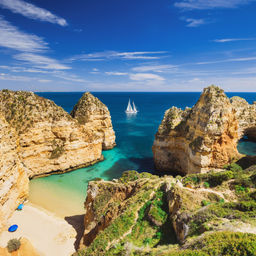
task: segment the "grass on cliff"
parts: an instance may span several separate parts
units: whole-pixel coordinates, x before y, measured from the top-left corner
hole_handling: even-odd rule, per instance
[[[229,190],[233,192],[237,199],[230,202],[225,202],[223,198],[217,202],[209,201],[202,202],[202,206],[206,206],[203,208],[192,215],[191,215],[189,223],[190,229],[189,236],[200,235],[206,231],[213,230],[219,225],[223,224],[223,219],[233,222],[235,220],[251,224],[256,225],[256,200],[255,202],[256,194],[256,165],[244,170],[239,169],[236,165],[232,172],[232,167],[227,171],[216,173],[212,173],[194,176],[185,178],[185,182],[193,180],[194,177],[197,177],[196,183],[198,184],[206,180],[211,184],[218,185],[222,184],[224,181],[228,181],[227,185]]]
[[[174,249],[166,247],[160,247],[154,250],[149,251],[145,250],[143,251],[139,250],[135,250],[131,255],[136,256],[159,256],[157,255],[166,256],[219,256],[217,255],[226,256],[255,256],[256,248],[256,235],[252,234],[233,232],[222,231],[220,232],[210,233],[201,237],[200,237],[190,244],[180,248],[180,249],[176,248]]]
[[[136,222],[136,214],[139,210],[146,202],[150,201],[152,193],[153,193],[157,186],[158,185],[153,183],[145,182],[145,183],[139,192],[134,194],[133,196],[127,199],[126,203],[126,207],[122,213],[107,227],[97,235],[97,236],[93,241],[87,248],[79,250],[76,255],[84,255],[88,256],[99,255],[112,255],[106,250],[109,245],[111,248],[111,242],[120,239],[122,240],[122,237],[128,235],[128,233],[132,231],[132,229]],[[124,182],[129,182],[129,179],[134,180],[134,174],[139,175],[134,172],[133,171],[130,175],[126,173]],[[128,175],[128,179],[126,179]]]
[[[254,256],[256,251],[256,235],[228,231],[217,232],[215,231],[225,223],[230,224],[243,222],[255,226],[256,222],[256,165],[243,170],[235,164],[226,167],[225,171],[214,173],[188,175],[182,179],[183,185],[191,185],[195,187],[205,187],[206,182],[214,190],[221,191],[226,190],[230,192],[235,196],[235,200],[229,201],[218,196],[217,193],[209,193],[207,200],[203,200],[201,204],[199,199],[198,209],[194,206],[180,209],[180,210],[188,213],[189,219],[187,224],[189,227],[188,240],[187,244],[179,246],[175,240],[172,224],[168,215],[168,208],[166,194],[158,185],[160,180],[154,180],[156,176],[144,183],[142,187],[134,194],[129,198],[125,209],[109,226],[99,233],[90,246],[83,250],[78,251],[76,255],[89,256],[104,255],[108,256],[137,255],[195,256],[217,255],[230,256]],[[119,182],[126,185],[130,182],[137,182],[140,178],[147,177],[152,177],[147,174],[141,175],[134,171],[125,173],[119,180]]]

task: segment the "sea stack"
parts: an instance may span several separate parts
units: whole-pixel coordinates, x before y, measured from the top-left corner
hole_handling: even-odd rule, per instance
[[[245,134],[255,139],[256,121],[256,104],[250,105],[243,99],[236,97],[230,100],[220,88],[212,85],[212,86],[205,88],[198,101],[191,109],[187,108],[183,111],[174,107],[166,111],[164,118],[155,136],[155,140],[153,146],[153,150],[155,166],[159,170],[173,172],[179,172],[183,174],[206,172],[213,168],[221,168],[226,164],[231,163],[232,161],[241,157],[237,150],[237,141]]]
[[[19,138],[20,152],[20,158],[22,162],[27,169],[27,173],[29,177],[40,176],[58,172],[64,172],[81,167],[87,166],[102,160],[102,148],[105,148],[101,134],[94,131],[93,127],[89,127],[80,123],[60,107],[56,105],[53,101],[43,98],[31,92],[3,90],[0,93],[0,112],[8,122],[10,126],[14,128]],[[105,120],[104,109],[98,113],[97,118]],[[99,122],[98,129],[101,130],[101,125]],[[86,118],[91,120],[89,114]],[[95,103],[87,102],[88,105]]]
[[[86,129],[90,129],[96,133],[101,139],[102,143],[102,149],[105,150],[112,149],[116,145],[115,140],[115,133],[113,129],[110,113],[106,105],[103,104],[99,99],[95,97],[90,93],[86,91],[80,99],[71,112],[71,116],[77,120],[79,124],[85,125]]]

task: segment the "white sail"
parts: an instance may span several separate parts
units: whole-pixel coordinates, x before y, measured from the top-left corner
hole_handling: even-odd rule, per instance
[[[130,99],[129,99],[126,111],[124,111],[128,114],[136,114],[138,112],[134,103],[134,101],[132,105],[131,104]]]
[[[137,113],[138,111],[136,107],[134,101],[133,104],[133,109],[134,113]]]
[[[130,98],[128,104],[126,111],[126,113],[133,113],[134,112],[130,102]]]

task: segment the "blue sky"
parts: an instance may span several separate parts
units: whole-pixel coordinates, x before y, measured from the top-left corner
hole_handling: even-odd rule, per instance
[[[73,1],[47,0],[0,0],[0,89],[7,88],[17,90],[48,91],[200,91],[205,87],[211,84],[219,85],[227,91],[256,91],[256,20],[255,16],[256,8],[256,0],[118,0],[77,0]]]

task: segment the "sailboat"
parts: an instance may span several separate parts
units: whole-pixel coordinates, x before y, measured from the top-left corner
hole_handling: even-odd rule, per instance
[[[131,104],[130,99],[129,99],[127,108],[125,112],[128,114],[136,114],[138,111],[136,108],[134,101],[133,103],[133,107]]]
[[[137,113],[138,111],[135,105],[134,100],[133,103],[133,109],[134,113]]]

